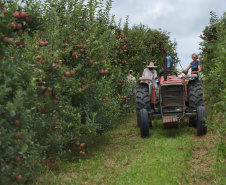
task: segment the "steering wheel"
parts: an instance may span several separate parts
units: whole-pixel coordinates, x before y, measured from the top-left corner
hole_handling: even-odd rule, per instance
[[[168,77],[170,73],[171,75],[171,72],[175,74],[177,76],[178,76],[177,72],[176,72],[173,70],[169,70],[168,72],[168,76],[167,74]],[[162,71],[159,76],[163,76],[164,75],[164,71]]]

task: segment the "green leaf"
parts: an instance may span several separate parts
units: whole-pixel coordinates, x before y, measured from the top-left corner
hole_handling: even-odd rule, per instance
[[[21,148],[21,152],[24,153],[27,151],[28,147],[29,146],[25,143],[24,143]]]

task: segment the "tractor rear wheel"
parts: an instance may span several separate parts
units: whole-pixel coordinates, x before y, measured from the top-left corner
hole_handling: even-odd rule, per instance
[[[204,105],[203,100],[203,96],[202,85],[200,81],[198,80],[200,79],[196,79],[194,80],[189,82],[188,90],[189,106],[189,112],[192,113],[195,109],[196,111],[199,106],[203,106]],[[189,125],[195,127],[197,126],[196,121],[196,119],[194,118],[189,118]]]
[[[204,119],[206,118],[206,112],[205,107],[201,106],[200,105],[197,109],[197,136],[201,136],[206,134],[207,132],[207,124]]]
[[[140,126],[140,110],[144,108],[145,109],[148,111],[150,110],[150,102],[149,89],[148,84],[144,83],[138,83],[136,87],[136,106],[137,120],[137,124],[139,128]]]
[[[142,138],[149,137],[150,134],[149,129],[149,122],[148,111],[145,109],[141,109],[140,112],[140,130],[141,136]]]
[[[139,128],[140,126],[140,110],[144,108],[145,110],[146,108],[148,112],[150,109],[150,100],[149,89],[148,84],[144,83],[138,83],[136,87],[136,104],[137,120],[137,124]]]

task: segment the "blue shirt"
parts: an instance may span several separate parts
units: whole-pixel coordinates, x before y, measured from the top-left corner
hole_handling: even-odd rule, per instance
[[[167,57],[167,68],[170,68],[170,64],[172,61],[171,57],[168,55],[167,55],[166,59]]]
[[[194,71],[198,71],[198,66],[201,65],[199,61],[197,60],[194,64],[193,60],[190,64],[191,64],[192,73]]]

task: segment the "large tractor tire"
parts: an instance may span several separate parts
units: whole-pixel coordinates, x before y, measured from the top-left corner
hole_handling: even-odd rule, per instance
[[[205,107],[201,106],[200,105],[197,109],[197,136],[202,136],[206,134],[207,132],[207,125],[205,121],[206,116],[206,112]]]
[[[137,124],[139,128],[140,126],[140,110],[144,108],[145,109],[148,111],[150,110],[150,100],[149,89],[148,84],[144,83],[138,83],[136,86],[136,106],[137,120]]]
[[[148,111],[145,109],[141,109],[140,112],[140,130],[141,136],[142,138],[149,137],[150,134],[149,129],[149,122]]]
[[[201,82],[197,79],[194,80],[189,82],[188,89],[189,108],[189,112],[192,113],[195,109],[196,111],[199,106],[203,106],[204,105],[203,100],[203,95],[202,86]],[[193,117],[189,119],[189,125],[192,126],[196,128],[197,126],[196,122],[197,122],[195,118],[194,119]]]

